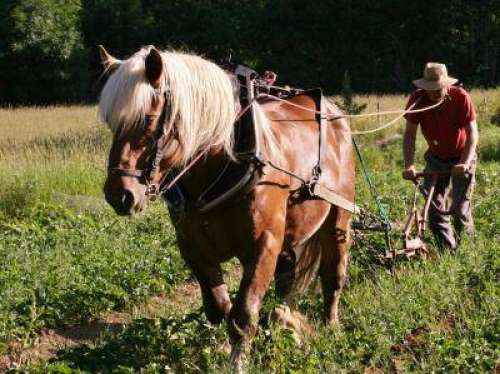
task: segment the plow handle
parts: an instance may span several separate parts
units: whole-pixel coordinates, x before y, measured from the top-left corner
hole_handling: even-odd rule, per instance
[[[445,177],[450,176],[451,173],[446,171],[434,171],[426,172],[428,171],[424,171],[416,173],[415,178],[416,179],[418,179],[430,176],[431,177]]]
[[[420,191],[424,196],[426,200],[424,212],[423,216],[425,221],[427,218],[430,202],[438,212],[443,215],[452,215],[457,207],[453,206],[448,210],[444,210],[437,206],[434,201],[432,201],[435,186],[439,177],[448,177],[452,174],[447,171],[424,171],[416,173],[415,178],[413,181],[418,186]],[[431,188],[429,192],[424,189],[423,186],[418,183],[418,179],[424,178],[425,177],[432,177]],[[465,174],[468,175],[469,173]]]

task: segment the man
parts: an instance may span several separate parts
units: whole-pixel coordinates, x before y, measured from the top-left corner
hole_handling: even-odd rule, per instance
[[[424,108],[442,102],[435,108],[423,112],[406,114],[406,126],[403,143],[403,149],[405,168],[403,172],[403,178],[410,180],[415,179],[416,169],[414,164],[415,142],[417,129],[419,125],[429,147],[424,156],[426,163],[425,171],[442,171],[451,173],[451,177],[439,177],[437,182],[433,200],[436,206],[444,208],[449,190],[451,179],[452,193],[453,221],[457,239],[451,226],[450,216],[442,215],[432,203],[429,212],[429,225],[439,245],[451,249],[456,249],[464,228],[467,233],[471,233],[473,229],[473,223],[471,211],[471,195],[475,180],[476,150],[478,139],[475,108],[469,95],[463,88],[452,85],[458,80],[449,76],[445,64],[433,63],[427,63],[424,70],[423,78],[413,81],[417,89],[408,100],[407,108],[414,104],[413,109]],[[432,178],[425,177],[424,186],[428,191]]]

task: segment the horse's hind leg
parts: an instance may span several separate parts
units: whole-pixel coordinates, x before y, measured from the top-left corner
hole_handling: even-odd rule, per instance
[[[351,217],[350,213],[340,208],[334,208],[321,228],[320,237],[322,251],[319,272],[323,292],[324,302],[324,317],[325,323],[333,325],[338,321],[338,306],[341,293],[346,279],[348,259],[348,252],[350,244],[350,240],[349,233]]]
[[[275,274],[274,276],[275,280],[275,288],[277,296],[283,299],[287,298],[292,290],[293,285],[295,278],[295,268],[296,258],[295,253],[291,250],[284,250],[279,254]]]

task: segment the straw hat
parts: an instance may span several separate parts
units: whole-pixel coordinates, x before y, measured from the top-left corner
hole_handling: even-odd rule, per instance
[[[439,90],[443,88],[447,87],[457,82],[458,80],[454,78],[448,76],[447,67],[443,64],[430,62],[425,65],[423,76],[423,79],[418,79],[413,81],[414,85],[425,90]]]

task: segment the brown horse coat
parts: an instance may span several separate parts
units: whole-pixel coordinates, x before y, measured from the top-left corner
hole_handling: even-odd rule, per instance
[[[265,165],[256,183],[249,192],[241,193],[204,214],[195,209],[188,209],[185,214],[172,217],[182,255],[200,283],[205,311],[209,320],[214,323],[227,319],[228,329],[233,346],[233,358],[238,359],[241,345],[255,334],[261,302],[276,272],[277,287],[283,296],[289,294],[293,281],[306,283],[318,269],[324,296],[324,317],[326,322],[333,323],[338,320],[338,302],[346,274],[351,213],[321,200],[308,197],[301,193],[301,181],[273,167]],[[145,208],[145,184],[134,173],[146,164],[146,153],[151,152],[151,135],[160,124],[155,118],[143,128],[125,134],[115,135],[109,158],[110,171],[104,188],[106,198],[119,214],[132,214]],[[276,101],[265,101],[261,106],[279,143],[281,157],[280,166],[308,181],[318,160],[318,146],[319,126],[314,113]],[[328,122],[326,133],[327,150],[321,163],[321,183],[350,201],[354,199],[355,168],[349,126],[344,118]],[[228,157],[220,146],[214,146],[204,159],[195,164],[183,178],[183,184],[191,197],[200,194],[220,171]],[[239,290],[235,300],[230,301],[220,264],[236,256],[241,263],[243,272]],[[164,74],[162,56],[152,48],[146,58],[145,76],[153,87],[158,87],[157,80]],[[182,146],[176,137],[172,136],[165,147],[157,178],[161,178],[182,153]],[[145,113],[159,114],[166,103],[158,93]],[[300,95],[289,99],[293,103],[315,110],[314,100],[306,95]],[[111,70],[117,60],[103,53],[104,65]],[[329,106],[330,113],[337,111],[333,106]],[[265,150],[263,158],[272,157]]]
[[[215,322],[222,318],[231,305],[226,293],[219,290],[224,287],[219,264],[235,256],[241,261],[251,279],[243,279],[242,286],[246,286],[245,282],[254,283],[256,297],[244,307],[257,310],[274,271],[279,254],[303,247],[316,233],[320,238],[320,245],[310,249],[317,251],[314,257],[319,255],[321,249],[323,277],[331,278],[325,282],[326,291],[332,295],[330,288],[340,292],[340,284],[345,274],[350,216],[349,212],[318,199],[308,199],[299,195],[301,181],[267,165],[261,177],[252,191],[244,196],[238,196],[203,215],[195,211],[189,212],[175,224],[182,253],[203,285],[205,306],[210,319]],[[273,120],[273,129],[278,136],[283,157],[281,166],[307,180],[318,159],[318,126],[313,113],[293,107],[281,102],[267,102],[262,106],[268,118]],[[350,201],[354,200],[354,164],[349,127],[344,119],[329,122],[327,133],[328,152],[322,163],[321,182]],[[224,157],[214,155],[195,167],[187,178],[183,181],[190,195],[196,196],[220,170]],[[325,306],[325,320],[333,321],[337,319],[336,298],[330,295],[335,305]],[[314,109],[315,105],[313,99],[306,96],[299,96],[292,99],[294,103]],[[252,270],[257,265],[259,272]]]

